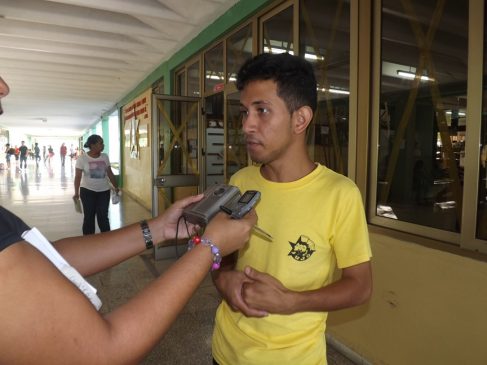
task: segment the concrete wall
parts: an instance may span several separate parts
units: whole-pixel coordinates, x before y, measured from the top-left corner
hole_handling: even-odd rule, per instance
[[[329,332],[334,338],[361,355],[372,364],[415,365],[430,365],[487,364],[487,263],[480,261],[401,240],[379,233],[370,232],[373,254],[374,293],[370,303],[358,308],[331,313],[329,319]]]
[[[122,157],[123,191],[135,199],[149,211],[152,207],[152,186],[151,163],[152,159],[151,150],[151,143],[150,139],[151,135],[151,90],[149,89],[125,105],[123,109],[122,118],[122,137],[121,141],[122,145]],[[131,130],[129,123],[132,118],[124,118],[130,116],[130,112],[135,110],[137,114],[136,117],[139,122],[139,130],[143,129],[148,131],[148,146],[140,146],[138,157],[131,157],[130,135],[126,132]],[[145,99],[145,103],[141,102]]]

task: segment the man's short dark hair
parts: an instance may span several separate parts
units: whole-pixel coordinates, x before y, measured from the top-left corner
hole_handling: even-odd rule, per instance
[[[317,105],[317,86],[313,68],[309,62],[302,58],[287,53],[275,54],[264,53],[247,60],[239,70],[236,83],[238,90],[242,91],[247,84],[252,81],[263,80],[271,80],[276,82],[278,96],[284,100],[290,113],[291,113],[303,106],[308,106],[315,112]]]

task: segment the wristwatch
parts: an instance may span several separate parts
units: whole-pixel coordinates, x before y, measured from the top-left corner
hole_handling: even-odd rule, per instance
[[[151,232],[147,223],[146,220],[142,220],[140,223],[140,225],[145,243],[146,247],[146,249],[150,249],[153,248],[153,244]]]

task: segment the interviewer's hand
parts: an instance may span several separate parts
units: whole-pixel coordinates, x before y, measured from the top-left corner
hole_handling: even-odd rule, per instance
[[[175,238],[176,236],[176,230],[178,234],[178,238],[187,238],[188,234],[184,220],[180,218],[185,207],[202,199],[204,195],[202,194],[196,195],[181,199],[175,202],[160,216],[155,218],[154,222],[158,229],[162,230],[163,241]],[[199,226],[188,223],[187,226],[190,234],[194,234],[199,228]],[[177,226],[179,221],[179,227]],[[151,225],[151,230],[153,229]]]
[[[257,216],[254,209],[253,209],[241,219],[233,219],[227,214],[220,212],[211,220],[205,230],[204,236],[209,237],[220,250],[223,257],[243,247],[249,240],[253,227],[257,221]]]

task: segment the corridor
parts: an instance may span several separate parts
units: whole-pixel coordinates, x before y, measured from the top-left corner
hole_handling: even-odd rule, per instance
[[[81,235],[82,215],[75,211],[72,198],[75,161],[66,160],[66,167],[61,167],[61,162],[54,159],[49,163],[36,165],[35,161],[29,159],[27,169],[21,170],[17,169],[13,160],[10,170],[0,170],[0,204],[22,218],[29,226],[38,228],[49,240],[54,241],[63,237]],[[177,365],[190,365],[211,364],[211,337],[214,313],[220,299],[208,275],[165,337],[141,364],[146,365],[164,364]],[[106,313],[125,302],[164,271],[173,262],[174,258],[156,261],[152,251],[148,251],[108,270],[88,278],[91,284],[98,289],[98,293],[103,303],[101,313]],[[150,212],[122,192],[120,204],[110,206],[110,222],[113,230],[151,216]],[[328,345],[328,365],[353,365],[350,361]],[[179,248],[174,257],[185,250]]]

